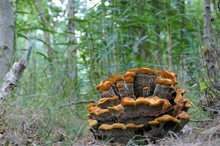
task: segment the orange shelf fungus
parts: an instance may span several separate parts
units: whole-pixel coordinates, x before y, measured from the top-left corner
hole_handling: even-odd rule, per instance
[[[174,87],[177,83],[178,85],[178,81],[176,80],[177,76],[178,75],[174,73],[166,70],[161,70],[156,72],[157,75],[161,75],[167,78],[172,80],[173,82]]]
[[[91,108],[95,107],[95,104],[93,103],[91,103],[87,105],[87,108],[90,112],[91,110]]]
[[[123,98],[121,101],[121,105],[124,106],[128,105],[132,106],[136,106],[136,102],[133,98],[127,97]]]
[[[140,104],[143,104],[148,105],[154,107],[154,106],[158,106],[164,103],[164,100],[161,99],[156,96],[152,97],[146,98],[143,97],[140,97],[135,100],[135,99],[128,97],[123,98],[121,101],[121,105],[124,106],[136,106]]]
[[[124,84],[122,83],[117,83],[116,86],[117,88],[121,88],[124,87]]]
[[[125,78],[125,82],[129,83],[133,83],[134,82],[134,78],[132,77],[125,77],[124,80]]]
[[[115,97],[105,97],[100,99],[97,104],[98,107],[105,108],[111,105],[112,106],[117,105],[119,97],[117,96],[113,96]]]
[[[145,104],[153,107],[158,106],[165,103],[164,102],[164,101],[156,96],[148,98],[145,98],[141,97],[137,98],[136,102],[137,106],[139,104]]]
[[[119,123],[115,123],[112,125],[107,124],[103,124],[98,128],[101,130],[106,130],[119,129],[126,129],[126,126],[123,124]]]
[[[167,85],[172,85],[173,84],[173,80],[169,79],[161,78],[157,78],[156,81],[156,83]]]
[[[143,90],[148,90],[149,87],[143,87]]]
[[[179,115],[178,117],[181,119],[188,120],[190,119],[190,115],[185,112],[186,111],[182,111]]]
[[[102,98],[98,101],[97,105],[105,103],[107,101],[114,101],[120,98],[117,96],[113,96],[115,97],[108,97]]]
[[[167,122],[172,121],[176,123],[180,123],[180,120],[177,119],[169,115],[164,115],[161,117],[156,118],[154,121],[147,122],[150,124],[154,124],[152,125],[156,124],[159,124],[161,122]]]
[[[132,69],[129,71],[133,71],[137,73],[143,73],[152,74],[156,74],[157,71],[149,68],[143,68],[145,67],[141,68]]]
[[[89,109],[92,109],[90,110],[90,114],[92,114],[99,115],[110,111],[107,109],[102,109],[99,107],[93,107]]]
[[[88,117],[88,122],[91,131],[96,139],[105,140],[109,140],[110,139],[123,145],[132,139],[132,141],[143,139],[144,142],[148,138],[151,142],[159,139],[166,135],[168,131],[179,132],[189,120],[190,116],[187,111],[191,106],[190,100],[183,96],[186,92],[186,90],[176,87],[178,83],[177,78],[177,74],[166,70],[155,70],[143,67],[143,68],[130,69],[122,75],[114,75],[105,80],[101,81],[95,88],[100,92],[101,97],[97,103],[98,104],[91,103],[86,106],[89,112]]]
[[[189,100],[188,99],[185,105],[185,108],[189,109],[189,107],[190,109],[192,105],[191,104]]]
[[[168,78],[172,79],[176,79],[177,76],[178,75],[170,71],[164,70],[160,70],[156,72],[156,74],[161,75]]]
[[[100,83],[100,84],[96,86],[96,90],[97,89],[101,92],[103,92],[109,89],[111,88],[109,87],[111,87],[113,83],[112,82],[107,80],[108,81],[104,81]]]
[[[116,106],[110,106],[106,108],[109,110],[115,111],[122,112],[123,108],[124,107],[120,104]]]
[[[94,126],[98,124],[98,121],[97,120],[89,119],[88,118],[88,123],[90,126]]]
[[[163,102],[164,100],[163,109],[161,110],[166,111],[168,111],[174,108],[172,106],[171,104],[168,100],[164,99]]]
[[[123,76],[124,78],[131,77],[135,77],[136,76],[136,72],[132,71],[130,71],[126,72]]]
[[[137,129],[145,127],[144,126],[144,124],[138,124],[140,125],[132,124],[126,124],[126,128],[128,129],[129,128]]]

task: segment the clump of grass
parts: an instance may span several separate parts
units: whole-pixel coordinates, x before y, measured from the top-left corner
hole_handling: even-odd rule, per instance
[[[77,92],[73,93],[71,89],[74,84],[70,79],[66,78],[61,67],[58,66],[53,72],[49,71],[46,67],[41,70],[31,70],[30,68],[26,70],[20,83],[11,93],[10,96],[3,100],[0,105],[1,120],[0,125],[0,138],[1,144],[5,145],[9,144],[14,145],[29,145],[33,144],[40,145],[49,145],[59,143],[63,145],[68,145],[77,141],[85,132],[86,126],[86,118],[87,112],[84,104],[73,105],[71,106],[60,108],[61,105],[67,104],[73,101],[87,100]]]

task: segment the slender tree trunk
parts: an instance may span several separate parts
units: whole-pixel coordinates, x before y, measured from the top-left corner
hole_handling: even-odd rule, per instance
[[[46,44],[45,45],[46,49],[47,47],[47,54],[50,59],[52,59],[54,57],[54,53],[51,48],[51,43],[50,32],[48,31],[44,31],[44,40]],[[39,1],[41,0],[35,0],[37,6],[38,12],[39,10],[40,17],[42,21],[48,30],[49,30],[50,26],[48,19],[45,17],[41,2]]]
[[[157,53],[159,68],[162,69],[163,67],[163,60],[162,57],[163,59],[162,51],[163,53],[161,46],[161,41],[160,34],[161,30],[160,25],[162,24],[160,24],[156,21],[154,22],[156,35],[157,40],[156,38],[158,52]],[[154,8],[153,12],[156,13],[157,13],[158,9],[161,9],[161,6],[159,4],[161,3],[157,0],[153,0],[155,1],[152,1],[152,5],[156,7]],[[157,15],[155,16],[156,20],[159,19],[157,20],[161,19],[159,15]]]
[[[14,13],[12,5],[11,0],[0,0],[0,81],[1,83],[5,75],[8,71],[11,65],[13,60],[14,46]]]
[[[70,34],[69,32],[68,39],[69,47],[67,51],[68,65],[68,67],[72,73],[72,78],[73,82],[77,83],[76,82],[77,76],[77,52],[75,44],[74,46],[75,38],[75,28],[73,20],[70,20],[75,17],[74,14],[74,0],[68,0],[68,6],[67,4],[68,10],[68,17],[69,19],[68,23],[68,27]]]
[[[158,60],[159,68],[162,69],[163,67],[163,58],[161,44],[160,32],[161,30],[160,29],[160,25],[156,24],[154,25],[156,25],[155,28],[156,30],[155,31],[157,35],[156,37],[157,39],[156,38],[157,42],[157,46],[158,52],[157,51]]]
[[[184,49],[183,48],[185,43],[184,40],[185,40],[184,37],[184,33],[182,29],[185,27],[185,20],[184,22],[185,18],[184,20],[185,10],[185,0],[179,0],[177,5],[179,9],[180,21],[180,39],[179,37],[180,44],[180,48]]]
[[[168,24],[168,29],[167,27],[168,32],[167,41],[167,46],[168,52],[167,50],[168,54],[168,58],[169,70],[173,71],[171,70],[173,70],[172,55],[172,32],[170,24]]]
[[[204,43],[205,47],[209,48],[207,49],[211,48],[211,13],[210,4],[210,0],[204,0]]]
[[[207,70],[208,76],[211,80],[212,86],[219,91],[220,91],[220,86],[218,85],[218,81],[216,67],[215,65],[218,58],[218,56],[216,56],[217,52],[216,52],[217,50],[214,45],[211,44],[211,15],[210,0],[204,0],[204,41],[205,53],[204,53],[206,61]]]
[[[141,58],[142,58],[142,62],[145,63],[147,62],[147,53],[146,46],[146,42],[142,41],[144,42],[139,42],[141,43],[137,45],[139,46],[137,46],[139,50]],[[140,31],[139,29],[140,35],[139,39],[140,39],[145,36],[145,29],[140,26]]]

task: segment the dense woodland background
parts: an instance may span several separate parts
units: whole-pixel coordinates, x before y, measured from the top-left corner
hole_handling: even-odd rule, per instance
[[[21,145],[40,144],[56,144],[67,145],[94,140],[86,128],[87,126],[87,117],[86,104],[82,103],[69,105],[67,104],[93,100],[97,101],[99,97],[99,93],[95,90],[95,86],[102,80],[114,74],[121,74],[129,69],[139,67],[149,67],[155,69],[166,69],[174,72],[178,74],[179,86],[187,90],[186,96],[191,100],[193,106],[190,111],[192,121],[188,124],[194,127],[201,126],[204,121],[211,120],[218,115],[219,95],[220,90],[212,85],[214,77],[209,75],[209,68],[207,68],[207,47],[204,43],[204,4],[202,0],[85,0],[13,0],[12,5],[13,11],[14,33],[14,37],[9,37],[14,46],[12,58],[15,62],[21,59],[27,59],[27,67],[19,84],[8,97],[1,101],[0,114],[0,138],[2,143],[12,143]],[[211,0],[211,33],[210,40],[214,49],[211,53],[219,55],[218,52],[220,25],[220,17],[217,0]],[[215,100],[214,108],[204,111],[202,106],[205,100],[205,105],[212,104]],[[219,60],[214,59],[214,63],[215,69],[219,71]],[[215,115],[210,115],[210,111],[214,111]],[[4,73],[1,73],[1,78],[3,78]],[[207,104],[207,96],[210,97]],[[0,13],[4,12],[0,8]]]

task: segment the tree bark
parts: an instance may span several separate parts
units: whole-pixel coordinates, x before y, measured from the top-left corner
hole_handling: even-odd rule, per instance
[[[70,20],[75,17],[74,12],[74,0],[68,0],[68,6],[67,4],[68,10],[68,19],[69,17],[68,26],[69,31],[68,40],[69,46],[67,52],[68,63],[68,67],[71,71],[73,74],[72,73],[72,78],[73,82],[76,82],[77,76],[77,52],[75,44],[74,46],[75,36],[75,28],[73,20]]]
[[[180,40],[179,38],[180,48],[183,49],[184,47],[185,41],[184,34],[183,30],[185,26],[185,17],[184,19],[185,11],[185,0],[178,0],[178,2],[177,6],[179,9],[179,13],[180,17],[179,21],[181,22],[179,22],[180,26]]]
[[[204,53],[206,61],[206,64],[208,76],[211,81],[212,86],[219,91],[220,91],[220,86],[218,84],[217,71],[215,65],[218,58],[218,56],[216,56],[217,52],[216,53],[217,49],[214,48],[215,46],[211,44],[211,15],[210,0],[204,0],[204,45],[205,51]]]
[[[168,60],[169,70],[171,70],[172,72],[173,68],[172,55],[172,28],[170,27],[173,27],[169,25],[171,24],[168,24],[167,31],[168,31],[167,42],[167,46]],[[167,22],[169,23],[171,22]]]
[[[13,60],[14,46],[14,13],[12,5],[11,0],[1,0],[0,3],[0,83],[2,82],[5,75],[8,71],[11,65]]]
[[[54,53],[52,49],[51,48],[51,42],[50,33],[51,32],[47,31],[42,32],[44,33],[44,40],[46,44],[45,45],[46,49],[47,47],[47,54],[50,59],[52,59],[54,55]],[[49,30],[50,26],[48,19],[45,17],[41,2],[39,1],[41,0],[35,0],[38,11],[39,11],[40,17],[45,26],[46,26],[47,30]]]
[[[204,0],[204,43],[205,47],[210,48],[211,48],[211,40],[210,35],[211,37],[211,13],[210,4],[210,0]]]

